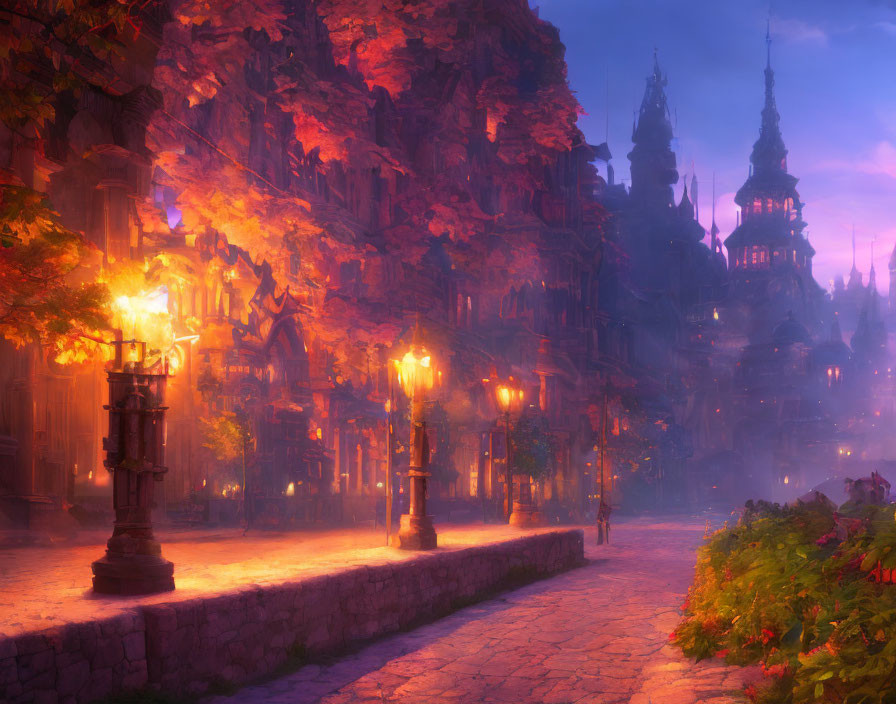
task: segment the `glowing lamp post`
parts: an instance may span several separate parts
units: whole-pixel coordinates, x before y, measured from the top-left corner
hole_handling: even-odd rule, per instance
[[[516,390],[506,385],[497,385],[495,393],[498,406],[504,417],[505,425],[505,496],[504,519],[509,522],[512,508],[512,474],[510,460],[510,412],[513,402]],[[520,400],[523,394],[520,390]]]
[[[426,471],[429,464],[429,446],[424,415],[425,394],[433,388],[437,376],[431,354],[420,344],[419,325],[415,331],[412,347],[398,363],[398,376],[400,385],[411,402],[411,427],[409,469],[409,513],[401,516],[399,530],[393,545],[402,549],[419,550],[434,549],[437,545],[437,536],[430,516],[426,512],[426,479],[431,475]]]
[[[517,500],[513,500],[513,477],[510,434],[510,419],[511,411],[522,407],[524,396],[523,390],[508,383],[497,386],[495,391],[497,404],[504,417],[505,428],[505,519],[509,524],[522,526],[529,525],[535,522],[529,516],[532,512],[530,487],[520,478]],[[514,382],[512,376],[508,382]]]
[[[127,595],[154,593],[174,589],[173,564],[162,557],[160,544],[154,537],[151,518],[154,484],[161,481],[167,471],[164,462],[166,436],[164,396],[168,372],[167,362],[160,361],[151,366],[146,366],[146,343],[135,340],[121,340],[120,332],[115,342],[115,357],[108,370],[109,402],[105,407],[109,414],[109,432],[104,441],[106,456],[104,464],[113,475],[113,504],[115,515],[113,534],[107,542],[106,555],[92,564],[94,592]]]

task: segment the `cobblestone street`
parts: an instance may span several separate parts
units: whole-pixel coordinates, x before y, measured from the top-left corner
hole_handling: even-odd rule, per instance
[[[704,532],[704,520],[688,519],[678,523],[637,520],[615,524],[611,546],[597,547],[593,530],[586,531],[586,553],[592,562],[586,566],[465,609],[435,623],[373,643],[357,653],[324,666],[309,665],[288,676],[213,700],[215,704],[339,704],[396,702],[413,703],[601,704],[732,704],[744,700],[739,693],[746,681],[757,676],[755,670],[727,667],[718,660],[690,663],[668,644],[669,635],[679,618],[679,609],[692,576],[696,549]]]

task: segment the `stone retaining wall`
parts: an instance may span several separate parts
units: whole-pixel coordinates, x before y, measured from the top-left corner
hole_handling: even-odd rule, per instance
[[[275,672],[278,668],[347,649],[362,642],[439,617],[493,593],[577,566],[585,560],[582,530],[562,530],[463,549],[422,554],[410,560],[369,567],[352,568],[317,577],[273,586],[253,587],[218,596],[136,607],[135,611],[106,620],[80,624],[0,640],[0,702],[19,702],[85,704],[118,692],[146,687],[179,694],[200,694],[218,686],[239,685]]]

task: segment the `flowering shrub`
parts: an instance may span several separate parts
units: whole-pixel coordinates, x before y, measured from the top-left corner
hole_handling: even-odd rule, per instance
[[[821,502],[790,507],[749,504],[739,524],[713,534],[699,552],[695,581],[684,606],[684,617],[671,638],[684,653],[697,659],[718,656],[733,664],[761,664],[767,677],[764,686],[750,687],[747,692],[753,701],[801,704],[811,702],[889,704],[896,702],[896,587],[876,581],[872,572],[896,568],[896,529],[893,506],[843,507],[839,513]]]

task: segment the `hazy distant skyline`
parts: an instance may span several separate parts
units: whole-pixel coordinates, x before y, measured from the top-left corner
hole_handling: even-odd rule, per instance
[[[735,226],[734,194],[747,177],[750,151],[758,135],[764,87],[766,21],[770,18],[777,101],[790,172],[798,178],[808,235],[817,252],[814,261],[815,279],[826,289],[837,274],[847,276],[852,264],[851,231],[855,224],[858,266],[867,282],[873,240],[878,288],[885,293],[888,283],[888,262],[896,241],[896,222],[891,215],[896,185],[896,2],[885,0],[759,2],[751,0],[542,0],[537,3],[540,16],[558,27],[567,51],[570,84],[587,114],[578,121],[590,143],[603,143],[607,130],[607,93],[609,97],[609,141],[617,180],[628,179],[633,113],[639,107],[655,49],[668,82],[666,89],[673,121],[679,173],[690,181],[693,166],[699,181],[700,221],[708,230],[712,206],[712,176],[716,173],[716,218],[724,239]],[[682,179],[676,187],[676,199],[681,195]]]

